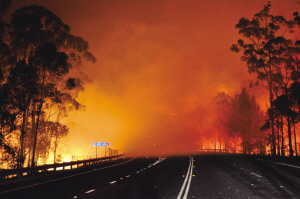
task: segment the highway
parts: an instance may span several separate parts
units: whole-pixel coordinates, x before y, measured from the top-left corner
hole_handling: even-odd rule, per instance
[[[292,198],[300,198],[300,166],[298,161],[271,157],[254,156],[250,156],[235,154],[197,154],[199,155],[181,156],[138,158],[126,158],[105,164],[49,176],[41,178],[37,178],[12,184],[0,184],[0,199],[18,198],[43,199],[60,199],[86,198],[90,199],[94,198],[119,199],[156,199],[215,198]]]

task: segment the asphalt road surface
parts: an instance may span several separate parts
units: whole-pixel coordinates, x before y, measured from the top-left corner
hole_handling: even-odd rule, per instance
[[[164,199],[204,198],[270,198],[274,199],[291,198],[300,198],[300,166],[298,162],[287,159],[281,159],[277,158],[226,154],[204,154],[190,156],[155,158],[156,157],[144,158],[132,158],[124,159],[104,165],[100,165],[96,167],[92,167],[57,175],[34,179],[12,184],[0,184],[0,199],[10,198],[51,199],[96,198],[115,199]]]

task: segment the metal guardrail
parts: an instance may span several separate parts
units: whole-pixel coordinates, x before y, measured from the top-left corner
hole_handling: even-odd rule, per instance
[[[229,150],[221,149],[200,149],[197,151],[202,152],[209,152],[224,153],[229,153],[231,152]],[[241,153],[243,152],[240,150],[235,150],[230,153]]]
[[[5,170],[0,170],[0,174],[1,180],[2,181],[11,177],[16,177],[20,178],[24,176],[33,176],[37,173],[43,172],[46,173],[46,171],[53,171],[71,169],[79,168],[80,167],[94,164],[102,162],[110,161],[115,160],[124,155],[116,155],[114,156],[113,156],[98,158],[86,160],[74,161],[61,163],[51,164],[39,166],[24,168],[13,169]]]

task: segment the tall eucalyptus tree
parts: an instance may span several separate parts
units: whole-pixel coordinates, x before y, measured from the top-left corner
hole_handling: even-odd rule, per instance
[[[246,40],[239,39],[237,44],[232,44],[231,50],[235,52],[241,52],[244,54],[240,57],[245,61],[247,65],[249,73],[256,73],[258,79],[267,84],[265,88],[269,91],[269,106],[270,112],[269,117],[271,126],[272,150],[272,154],[276,156],[276,142],[274,128],[274,87],[277,80],[278,82],[278,61],[280,61],[278,53],[282,48],[282,46],[286,46],[288,40],[283,37],[287,34],[293,32],[294,21],[288,21],[282,16],[275,16],[270,14],[271,3],[268,4],[250,20],[246,18],[241,18],[236,26],[240,33]]]
[[[88,50],[88,43],[80,37],[70,34],[70,27],[62,22],[60,18],[47,9],[41,6],[33,5],[15,11],[12,15],[11,24],[9,45],[12,57],[15,63],[10,70],[12,71],[21,63],[26,67],[31,68],[30,74],[31,87],[27,87],[23,84],[20,84],[23,90],[30,89],[24,96],[31,92],[30,98],[22,96],[20,99],[27,99],[27,103],[23,103],[22,109],[19,109],[23,118],[21,131],[20,142],[21,147],[20,152],[20,160],[24,162],[24,139],[26,135],[25,127],[27,120],[26,115],[31,115],[32,131],[34,135],[33,153],[32,160],[32,166],[35,166],[35,153],[36,141],[39,128],[39,124],[44,105],[48,100],[52,100],[55,92],[59,90],[74,88],[70,84],[74,79],[67,79],[67,75],[71,69],[81,65],[83,59],[94,62],[97,60],[94,57]],[[61,85],[65,85],[63,88]]]

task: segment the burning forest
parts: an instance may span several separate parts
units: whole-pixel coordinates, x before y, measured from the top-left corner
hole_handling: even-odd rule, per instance
[[[299,4],[296,0],[285,2],[277,0],[270,3],[266,1],[208,1],[204,0],[178,1],[77,1],[1,0],[0,6],[0,168],[26,167],[75,159],[96,157],[92,142],[110,142],[113,149],[130,156],[162,156],[197,153],[205,150],[235,153],[287,156],[299,156],[299,137],[300,77],[299,64],[300,46],[299,33],[300,17],[297,11]]]

